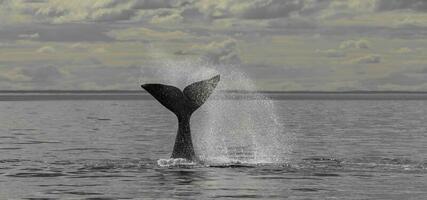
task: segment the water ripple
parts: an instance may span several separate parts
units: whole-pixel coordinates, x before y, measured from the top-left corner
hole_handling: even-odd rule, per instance
[[[13,174],[8,174],[5,176],[16,177],[23,178],[40,177],[55,177],[66,176],[66,174],[60,173],[47,172],[39,173],[32,173],[23,172],[19,173]]]

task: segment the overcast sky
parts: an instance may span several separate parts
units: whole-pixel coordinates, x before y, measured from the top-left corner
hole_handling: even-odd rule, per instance
[[[197,61],[239,69],[253,79],[258,89],[287,91],[300,90],[324,91],[361,90],[398,90],[427,91],[427,0],[213,0],[0,0],[0,90],[39,89],[87,90],[117,89],[138,90],[141,80],[150,80],[152,68],[169,67],[175,63]]]

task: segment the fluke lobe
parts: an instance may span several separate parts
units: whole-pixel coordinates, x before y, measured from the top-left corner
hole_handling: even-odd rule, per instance
[[[193,83],[185,87],[183,91],[173,86],[160,84],[145,84],[140,86],[147,91],[164,106],[175,114],[178,119],[178,130],[171,158],[184,158],[188,160],[195,160],[196,158],[192,142],[190,127],[190,120],[192,113],[200,107],[208,98],[217,85],[220,79],[220,75],[217,75],[209,79]]]

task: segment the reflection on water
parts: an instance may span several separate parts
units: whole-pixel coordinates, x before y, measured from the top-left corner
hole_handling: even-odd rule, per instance
[[[44,101],[0,102],[0,199],[208,199],[212,198],[225,199],[423,199],[427,194],[427,145],[425,117],[427,112],[424,101],[276,101],[278,112],[285,126],[284,134],[292,134],[294,138],[288,163],[252,164],[239,162],[192,164],[168,161],[174,140],[176,125],[175,116],[153,101]],[[229,147],[241,153],[235,155],[244,157],[250,155],[241,147]]]

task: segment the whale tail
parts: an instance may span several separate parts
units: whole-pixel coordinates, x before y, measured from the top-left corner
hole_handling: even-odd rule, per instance
[[[164,106],[174,113],[178,119],[178,130],[173,151],[171,157],[174,158],[184,158],[188,160],[195,160],[196,158],[191,138],[190,121],[191,114],[196,110],[206,101],[217,85],[220,79],[219,74],[209,79],[193,83],[185,87],[183,91],[173,86],[160,84],[145,84],[140,86],[147,91]]]
[[[189,85],[185,87],[183,91],[173,86],[160,84],[145,84],[140,86],[151,94],[151,95],[163,105],[179,117],[182,116],[190,115],[202,105],[208,98],[215,88],[220,79],[220,75],[217,75],[209,79],[196,82]]]

